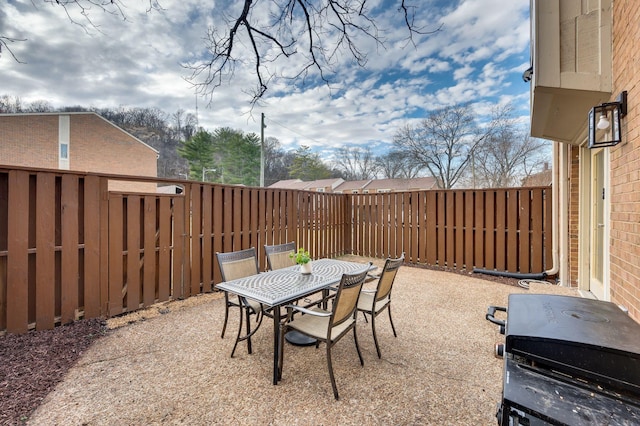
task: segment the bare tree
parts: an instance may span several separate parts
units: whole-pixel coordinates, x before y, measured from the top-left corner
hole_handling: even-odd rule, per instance
[[[414,178],[419,176],[424,169],[424,166],[412,156],[400,151],[393,150],[376,158],[376,163],[378,167],[378,173],[382,175],[382,177],[391,179],[402,178]]]
[[[500,117],[496,117],[483,128],[478,125],[472,108],[467,104],[458,104],[430,112],[427,117],[415,126],[407,125],[397,131],[394,137],[394,144],[397,149],[412,157],[427,169],[438,181],[439,186],[445,189],[452,189],[464,175],[466,169],[470,163],[473,154],[482,143],[492,135]]]
[[[367,54],[363,47],[370,38],[380,48],[384,48],[385,41],[366,0],[246,0],[227,2],[228,6],[215,4],[215,15],[224,18],[224,24],[218,27],[210,27],[207,32],[206,58],[183,66],[191,72],[188,78],[199,94],[210,97],[215,89],[231,80],[237,67],[248,66],[253,68],[256,81],[254,88],[249,90],[254,105],[265,93],[271,81],[280,78],[303,80],[313,71],[326,84],[330,84],[330,77],[341,56],[346,55],[363,67],[367,64]],[[127,21],[126,4],[123,0],[41,0],[39,1],[63,8],[70,22],[80,26],[88,32],[92,30],[100,32],[100,28],[92,21],[92,13],[100,12],[111,14]],[[409,5],[409,0],[397,0],[397,9],[408,31],[407,42],[415,45],[413,37],[439,31],[439,27],[426,32],[415,17],[418,7]],[[5,49],[19,62],[9,47],[12,42],[25,41],[0,33],[0,55]],[[144,0],[147,12],[163,9],[158,0]],[[274,62],[280,59],[289,60],[286,74]]]
[[[524,178],[541,169],[545,162],[549,160],[545,155],[545,148],[549,147],[548,142],[530,137],[529,132],[522,129],[512,128],[505,128],[492,135],[482,147],[477,150],[474,156],[474,166],[473,187],[506,187],[519,186]]]
[[[253,105],[265,94],[271,81],[280,78],[304,81],[312,70],[325,84],[330,85],[330,75],[344,51],[360,66],[365,67],[368,55],[362,50],[360,36],[371,39],[380,47],[384,47],[384,40],[365,0],[273,0],[269,2],[258,0],[245,0],[236,4],[236,11],[232,12],[233,16],[226,16],[226,25],[222,29],[211,27],[208,32],[208,59],[185,66],[193,71],[189,80],[195,84],[200,94],[210,96],[215,88],[227,83],[233,76],[237,67],[249,63],[253,67],[256,83],[250,92]],[[413,34],[428,34],[440,30],[425,31],[416,24],[416,8],[408,5],[408,0],[395,0],[400,3],[398,9],[408,30],[408,40],[413,43]],[[295,57],[301,61],[293,67],[290,74],[281,73],[273,63],[281,58],[290,59]],[[274,12],[268,15],[255,12],[266,10],[270,3]],[[242,46],[249,46],[251,58],[247,58]]]
[[[358,147],[350,147],[346,145],[336,149],[336,153],[334,161],[336,170],[338,170],[345,180],[363,180],[375,178],[378,170],[378,165],[374,156],[369,146],[364,148]]]

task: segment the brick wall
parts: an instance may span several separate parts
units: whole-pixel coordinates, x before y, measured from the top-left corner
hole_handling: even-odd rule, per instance
[[[613,99],[623,90],[628,91],[628,115],[622,119],[623,141],[618,146],[611,148],[611,223],[610,257],[611,271],[610,278],[611,290],[611,301],[626,306],[635,320],[640,322],[640,111],[638,107],[640,99],[640,56],[637,52],[637,42],[640,38],[640,10],[634,2],[613,1]]]
[[[157,152],[94,113],[87,114],[70,114],[69,169],[77,171],[138,176],[157,177]],[[0,164],[44,168],[58,169],[58,130],[59,116],[56,114],[0,115]],[[109,182],[109,190],[128,191],[155,192],[157,184],[147,184],[120,182]]]
[[[70,168],[74,170],[102,173],[121,174],[139,176],[157,176],[157,153],[107,121],[94,114],[83,115],[71,115],[70,158]]]
[[[0,164],[30,167],[50,168],[58,169],[58,115],[22,115],[20,116],[0,116]]]
[[[569,235],[569,252],[568,256],[569,266],[569,275],[567,284],[571,286],[578,286],[578,277],[579,259],[578,255],[579,237],[579,207],[580,191],[579,178],[580,166],[579,147],[572,146],[570,152],[569,189],[568,229]]]

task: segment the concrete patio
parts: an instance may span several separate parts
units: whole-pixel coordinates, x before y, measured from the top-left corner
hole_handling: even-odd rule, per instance
[[[577,295],[577,291],[550,285],[534,284],[528,289],[483,280],[477,277],[404,266],[399,272],[393,292],[392,312],[398,336],[394,339],[386,314],[379,317],[377,328],[383,359],[377,358],[369,324],[359,315],[358,338],[365,362],[364,367],[359,364],[352,337],[348,336],[333,349],[333,364],[341,399],[334,400],[327,371],[324,348],[285,346],[283,380],[278,386],[271,385],[272,363],[272,328],[268,318],[254,338],[254,354],[248,355],[243,344],[232,360],[229,356],[237,322],[235,310],[230,319],[230,332],[223,340],[219,337],[225,308],[220,293],[215,293],[153,307],[145,312],[108,320],[115,329],[93,344],[64,380],[30,418],[29,424],[100,425],[127,424],[248,424],[271,425],[287,424],[444,425],[493,425],[501,392],[502,362],[493,356],[494,343],[504,340],[496,326],[484,320],[488,305],[506,305],[509,293],[550,293]],[[369,259],[350,257],[346,260],[365,261]]]

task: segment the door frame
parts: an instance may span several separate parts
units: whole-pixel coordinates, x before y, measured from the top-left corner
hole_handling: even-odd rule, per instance
[[[580,150],[579,185],[579,225],[578,246],[579,258],[578,279],[579,289],[590,293],[595,297],[601,300],[610,301],[610,264],[609,260],[610,250],[610,199],[611,195],[610,184],[610,162],[608,149],[589,149],[581,146]],[[594,198],[595,194],[594,181],[594,163],[596,156],[602,154],[604,199],[603,212],[603,233],[602,237],[604,242],[601,253],[602,259],[602,295],[593,293],[591,287],[593,246],[592,242],[594,238],[593,231],[597,225],[594,213]]]

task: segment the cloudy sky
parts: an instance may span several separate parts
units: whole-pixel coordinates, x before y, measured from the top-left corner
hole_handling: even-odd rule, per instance
[[[397,10],[401,0],[368,0],[367,5],[385,42],[382,48],[366,38],[359,39],[361,49],[367,53],[366,69],[360,68],[346,55],[335,59],[328,87],[312,75],[304,83],[294,84],[286,80],[271,80],[266,97],[251,109],[251,96],[245,92],[256,82],[252,63],[238,65],[233,80],[214,90],[212,98],[200,97],[197,101],[199,125],[209,130],[227,127],[260,134],[260,113],[266,116],[265,136],[277,137],[285,149],[306,145],[321,153],[340,146],[368,146],[379,152],[391,141],[397,128],[424,117],[427,111],[453,103],[470,102],[481,117],[496,103],[512,102],[525,123],[529,120],[529,85],[522,81],[522,73],[529,65],[529,0],[408,0],[418,6],[415,19],[425,30],[441,29],[432,35],[414,35],[415,46],[407,42],[408,32],[402,24],[403,15]],[[205,57],[208,28],[223,28],[223,16],[237,16],[239,0],[160,0],[161,10],[146,11],[150,0],[132,0],[121,10],[125,17],[105,13],[94,7],[89,13],[93,27],[75,10],[69,9],[73,22],[65,10],[44,0],[8,0],[0,10],[0,36],[26,40],[9,44],[17,61],[4,49],[0,58],[0,95],[19,96],[25,103],[44,99],[54,107],[77,105],[88,107],[151,107],[172,114],[179,109],[196,113],[195,88],[186,79],[191,73],[183,66]],[[295,57],[288,63],[278,61],[269,67],[290,73],[302,59]],[[272,2],[259,0],[258,5]],[[267,11],[257,9],[256,15]]]

